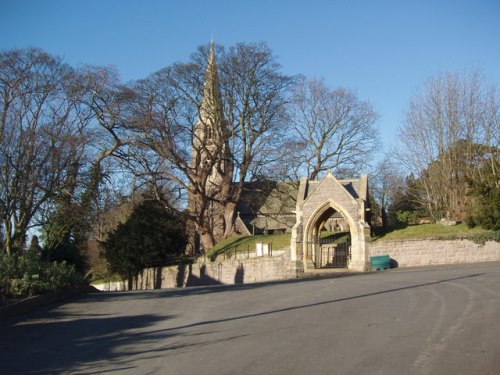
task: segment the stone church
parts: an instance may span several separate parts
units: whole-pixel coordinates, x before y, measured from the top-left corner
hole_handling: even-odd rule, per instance
[[[345,268],[363,271],[367,269],[367,243],[370,237],[370,228],[367,221],[368,202],[368,180],[366,174],[358,179],[338,180],[329,172],[323,179],[310,181],[305,178],[299,182],[293,183],[267,181],[249,182],[244,187],[235,218],[235,234],[243,235],[288,233],[292,234],[290,257],[293,267],[299,272],[309,268],[318,268],[332,263]],[[222,206],[217,202],[221,184],[229,167],[233,168],[228,156],[229,144],[221,141],[227,130],[227,124],[224,118],[213,43],[209,53],[204,85],[203,98],[200,104],[199,119],[195,126],[190,168],[197,168],[204,163],[212,162],[213,166],[207,178],[207,195],[212,198],[210,209],[206,211],[206,219],[213,224],[215,240],[220,241],[223,235]],[[341,231],[350,233],[348,248],[344,252],[341,263],[336,263],[335,256],[341,251],[335,245],[322,243],[321,232],[326,231]],[[189,210],[197,210],[196,202],[190,195],[188,205]],[[199,241],[193,240],[194,249],[199,248]],[[214,156],[218,161],[213,164]]]

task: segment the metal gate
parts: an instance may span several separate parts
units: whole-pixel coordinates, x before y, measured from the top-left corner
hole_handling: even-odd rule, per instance
[[[320,239],[318,246],[316,246],[315,261],[315,268],[346,268],[350,259],[351,253],[351,243],[350,238],[347,242],[339,243],[340,244],[335,243],[333,239],[326,238],[324,239]]]

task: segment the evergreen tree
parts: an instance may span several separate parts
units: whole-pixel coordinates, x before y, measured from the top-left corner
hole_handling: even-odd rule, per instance
[[[500,184],[496,173],[500,166],[500,161],[496,158],[491,157],[482,168],[478,168],[477,174],[482,178],[469,178],[470,195],[473,197],[473,203],[470,214],[466,219],[466,224],[471,227],[478,225],[486,229],[495,230],[500,230]]]
[[[135,207],[128,219],[109,234],[107,240],[101,243],[104,249],[103,254],[108,263],[109,271],[116,273],[125,279],[135,277],[141,271],[152,264],[160,264],[170,257],[182,254],[186,243],[184,218],[170,212],[157,200],[146,200]]]

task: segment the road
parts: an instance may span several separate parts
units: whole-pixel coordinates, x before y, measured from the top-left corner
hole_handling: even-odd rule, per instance
[[[352,276],[235,286],[216,286],[178,289],[90,294],[40,309],[33,313],[0,322],[0,374],[11,374],[294,374],[500,374],[500,263],[484,264],[405,270],[393,270]]]

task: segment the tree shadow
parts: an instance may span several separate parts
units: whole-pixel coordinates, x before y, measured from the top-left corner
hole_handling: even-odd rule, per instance
[[[186,269],[186,264],[184,263],[180,263],[178,266],[177,270],[176,281],[176,287],[180,288],[184,286],[184,280]],[[190,264],[189,265],[190,270],[192,266],[191,264]]]
[[[247,319],[262,316],[277,314],[290,311],[307,309],[313,307],[343,302],[353,300],[382,295],[412,289],[441,284],[448,282],[477,277],[483,275],[482,273],[468,275],[429,282],[413,285],[390,289],[373,292],[330,300],[323,301],[302,305],[291,306],[257,313],[230,317],[223,319],[202,321],[181,326],[178,326],[167,329],[167,331],[174,330],[179,330],[201,326],[244,319]]]
[[[205,264],[202,265],[200,269],[200,276],[198,277],[193,274],[192,269],[192,264],[190,264],[189,267],[189,272],[185,287],[186,285],[187,287],[194,286],[203,286],[222,285],[222,283],[215,279],[207,275],[207,268]]]
[[[155,272],[154,289],[161,289],[162,285],[162,267],[156,267]]]
[[[368,276],[370,273],[360,272],[338,273],[326,274],[308,278],[295,278],[258,282],[234,284],[224,284],[213,278],[206,275],[206,267],[201,269],[201,278],[192,274],[192,265],[184,265],[178,267],[178,272],[176,276],[176,287],[168,288],[162,288],[158,290],[145,289],[143,290],[121,291],[100,291],[96,293],[87,294],[86,299],[104,301],[107,299],[132,300],[156,298],[160,297],[165,298],[193,295],[201,295],[205,294],[238,291],[244,289],[253,289],[265,287],[271,285],[288,284],[310,282],[317,282],[323,279],[352,277],[353,276]],[[187,280],[184,286],[184,279],[183,268],[188,268]],[[238,278],[244,278],[244,269],[240,271]],[[238,270],[235,274],[235,279],[238,272]]]
[[[244,273],[245,273],[244,269],[244,265],[241,263],[240,263],[237,268],[234,278],[234,284],[244,284]]]
[[[16,374],[20,373],[31,374],[61,373],[76,368],[82,373],[89,373],[100,370],[98,363],[103,361],[115,363],[119,363],[122,368],[133,368],[131,356],[142,353],[133,350],[134,345],[145,341],[168,338],[176,334],[172,332],[148,332],[147,327],[172,317],[145,314],[134,316],[98,315],[79,314],[75,315],[67,314],[60,314],[55,311],[44,312],[34,314],[43,318],[30,320],[8,326],[2,325],[2,340],[0,344],[0,361],[3,374]],[[171,349],[166,347],[160,351]]]
[[[193,336],[192,328],[233,321],[308,309],[314,307],[333,304],[433,285],[480,276],[480,273],[467,275],[366,293],[305,304],[291,305],[259,312],[230,316],[219,319],[197,321],[186,324],[180,324],[166,328],[164,322],[178,317],[169,315],[139,314],[134,316],[113,312],[106,307],[101,314],[87,314],[82,308],[75,314],[62,312],[55,306],[47,307],[27,317],[0,322],[1,339],[0,344],[0,361],[3,374],[39,374],[68,372],[89,374],[102,372],[103,366],[109,371],[137,370],[141,361],[164,357],[168,352],[212,344],[218,339],[202,338],[211,331],[195,333],[199,338],[187,340],[173,340],[172,338],[183,336]],[[257,288],[275,283],[263,283],[232,286],[218,286],[168,290],[113,293],[96,293],[74,299],[76,303],[103,303],[107,305],[112,302],[122,301],[125,296],[137,303],[141,303],[140,299],[145,297],[159,299],[177,296],[226,291],[234,291]],[[222,339],[231,340],[239,336]]]

